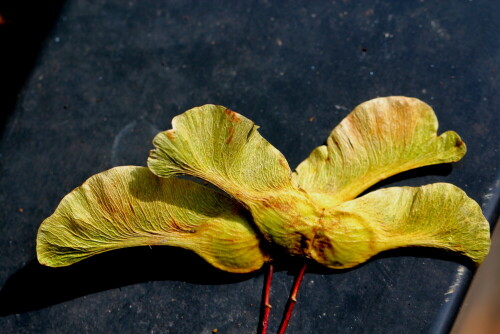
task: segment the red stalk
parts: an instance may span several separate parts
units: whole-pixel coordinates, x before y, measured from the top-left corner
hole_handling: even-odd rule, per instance
[[[295,279],[288,301],[286,306],[284,315],[277,334],[284,334],[286,330],[291,317],[291,315],[297,300],[297,293],[307,267],[307,263],[304,263]]]
[[[261,307],[261,320],[259,324],[258,334],[266,334],[267,332],[268,325],[270,313],[272,307],[270,304],[270,292],[272,279],[274,268],[271,262],[268,266],[268,270],[266,273],[263,292]]]

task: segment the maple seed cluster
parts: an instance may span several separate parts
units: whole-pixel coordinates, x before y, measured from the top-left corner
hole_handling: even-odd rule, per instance
[[[438,183],[417,187],[395,187],[376,190],[359,197],[367,188],[388,177],[417,167],[459,161],[466,152],[466,146],[457,133],[450,131],[437,135],[438,121],[431,107],[418,99],[403,97],[387,97],[370,100],[356,107],[330,134],[325,145],[318,147],[292,172],[284,156],[258,133],[258,127],[250,120],[222,106],[206,105],[189,110],[173,119],[172,129],[159,133],[154,139],[155,148],[147,159],[148,167],[120,166],[92,176],[82,185],[64,197],[54,213],[41,224],[37,238],[37,255],[40,263],[55,267],[66,266],[102,252],[120,248],[148,245],[163,245],[181,247],[195,252],[216,268],[230,272],[241,273],[255,271],[274,259],[267,251],[272,245],[291,255],[302,257],[330,268],[349,268],[364,262],[379,252],[400,247],[415,246],[434,247],[459,252],[479,264],[488,253],[490,242],[489,226],[478,204],[457,187],[446,183]],[[210,183],[222,190],[225,194],[189,180],[175,178],[179,175],[191,175]]]

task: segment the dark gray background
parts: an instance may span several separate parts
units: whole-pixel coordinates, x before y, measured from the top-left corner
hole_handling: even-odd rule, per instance
[[[35,236],[40,222],[51,214],[63,196],[92,175],[119,164],[144,164],[155,132],[170,128],[170,118],[190,108],[207,103],[221,104],[246,116],[261,126],[260,133],[285,155],[293,168],[315,147],[323,143],[331,130],[357,104],[378,96],[399,95],[418,97],[431,105],[439,116],[440,132],[452,129],[458,132],[469,147],[465,159],[452,165],[423,168],[386,181],[383,185],[420,185],[435,182],[450,182],[460,187],[480,204],[491,223],[496,219],[499,190],[499,39],[498,2],[482,1],[285,1],[167,1],[69,0],[50,3],[51,22],[55,22],[40,48],[3,49],[12,56],[0,66],[11,78],[3,83],[1,106],[5,122],[0,143],[0,326],[2,333],[209,333],[216,327],[219,333],[253,333],[257,327],[263,274],[235,275],[218,272],[191,253],[171,248],[141,248],[110,252],[62,269],[43,268],[35,260]],[[445,333],[455,315],[474,269],[466,260],[443,252],[411,249],[390,252],[350,271],[330,271],[312,267],[305,277],[288,333]],[[297,267],[293,262],[284,262],[273,281],[270,333],[275,332]],[[29,31],[45,28],[25,20]],[[19,45],[31,42],[20,38]]]

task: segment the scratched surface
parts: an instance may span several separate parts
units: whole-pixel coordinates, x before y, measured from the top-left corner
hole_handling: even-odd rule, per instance
[[[191,107],[207,103],[223,104],[258,123],[262,134],[287,157],[291,166],[296,166],[313,148],[323,143],[331,130],[355,105],[377,96],[402,95],[417,97],[434,106],[440,122],[440,131],[456,130],[468,145],[468,155],[456,164],[423,169],[386,181],[382,186],[405,185],[415,186],[436,182],[450,182],[460,187],[479,203],[490,222],[496,221],[499,198],[499,42],[500,21],[496,19],[500,3],[484,1],[456,2],[452,7],[440,1],[399,2],[381,1],[288,2],[287,6],[271,1],[237,2],[67,0],[26,81],[4,127],[0,144],[0,326],[2,333],[211,333],[253,333],[257,326],[263,274],[233,275],[217,272],[191,253],[169,248],[143,248],[110,252],[64,269],[42,268],[35,260],[35,235],[40,222],[51,214],[62,197],[93,174],[119,164],[144,164],[155,132],[170,128],[170,118]],[[447,333],[473,272],[469,262],[442,252],[422,250],[391,251],[351,271],[329,271],[313,268],[306,274],[288,333]],[[296,268],[293,263],[284,263],[273,280],[270,333],[276,331]]]

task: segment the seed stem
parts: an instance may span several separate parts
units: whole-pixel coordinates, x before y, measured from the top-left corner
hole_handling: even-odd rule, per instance
[[[295,278],[293,286],[286,306],[284,315],[277,334],[284,334],[286,330],[291,317],[292,312],[296,303],[298,291],[307,267],[307,263],[304,263],[299,272]]]
[[[268,266],[268,269],[265,276],[264,286],[263,291],[261,309],[261,319],[259,323],[259,327],[258,332],[260,334],[266,334],[267,332],[268,325],[270,313],[272,307],[270,304],[270,295],[271,285],[274,268],[271,262]]]

